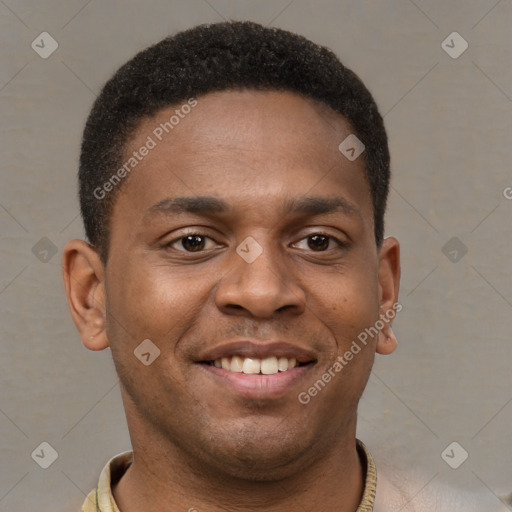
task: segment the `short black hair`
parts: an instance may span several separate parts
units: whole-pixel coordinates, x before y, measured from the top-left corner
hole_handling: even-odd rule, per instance
[[[388,142],[382,118],[371,94],[356,74],[344,66],[332,51],[316,44],[301,36],[281,29],[265,27],[256,23],[231,21],[198,26],[169,37],[142,51],[120,68],[108,81],[95,101],[84,129],[79,166],[79,191],[81,212],[88,240],[107,263],[111,215],[115,198],[121,184],[107,193],[97,193],[114,175],[120,166],[127,143],[143,119],[152,116],[162,109],[214,91],[249,89],[290,91],[321,102],[346,118],[357,137],[365,146],[364,159],[366,176],[372,196],[376,244],[380,247],[384,234],[384,218],[390,179]]]

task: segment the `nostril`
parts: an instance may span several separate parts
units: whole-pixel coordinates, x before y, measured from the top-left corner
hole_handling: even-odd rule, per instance
[[[243,306],[236,304],[228,304],[224,307],[238,310],[244,309]]]
[[[277,309],[276,312],[280,312],[285,311],[292,309],[293,309],[297,306],[289,304],[291,305],[285,305]]]

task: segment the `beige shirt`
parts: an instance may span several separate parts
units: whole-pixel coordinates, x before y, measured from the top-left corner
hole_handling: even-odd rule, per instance
[[[120,512],[116,504],[112,494],[112,484],[118,482],[132,462],[132,452],[125,452],[116,456],[109,461],[101,472],[97,488],[90,492],[82,506],[81,512]],[[366,474],[364,490],[362,499],[356,511],[355,512],[373,512],[377,475],[373,457],[363,443],[357,440],[357,447],[362,461],[366,466]]]

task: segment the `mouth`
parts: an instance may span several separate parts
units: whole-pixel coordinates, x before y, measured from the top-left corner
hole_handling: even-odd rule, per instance
[[[317,360],[311,352],[286,343],[267,343],[245,341],[219,347],[207,353],[197,362],[222,386],[226,386],[237,395],[260,399],[281,397],[290,391],[299,382],[303,380],[305,375],[315,364]]]

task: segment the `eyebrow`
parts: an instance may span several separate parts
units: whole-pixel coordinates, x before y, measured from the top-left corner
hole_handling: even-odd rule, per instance
[[[183,196],[185,197],[166,198],[150,207],[146,214],[146,215],[159,214],[174,214],[187,213],[206,214],[223,213],[229,210],[228,204],[224,201],[215,197],[205,196],[198,196],[192,197]]]
[[[313,216],[314,215],[327,214],[340,212],[349,215],[359,214],[359,210],[355,205],[340,197],[329,198],[314,196],[306,196],[298,199],[294,199],[287,201],[285,210],[292,214],[305,214]]]
[[[157,214],[165,214],[170,215],[184,213],[190,213],[206,215],[225,213],[232,209],[228,203],[221,199],[210,196],[182,196],[184,197],[165,198],[149,208],[144,217],[151,216]],[[310,215],[310,216],[340,212],[349,215],[360,214],[359,209],[351,203],[340,197],[329,198],[316,196],[307,196],[296,199],[289,199],[285,200],[283,210],[289,215]]]

